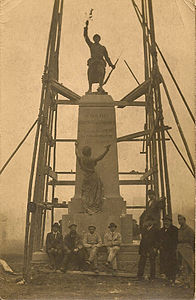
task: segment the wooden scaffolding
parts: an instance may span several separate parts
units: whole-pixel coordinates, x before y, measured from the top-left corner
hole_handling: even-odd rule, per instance
[[[135,106],[140,107],[145,110],[144,130],[117,138],[117,142],[127,141],[128,142],[143,142],[143,153],[146,158],[146,164],[143,172],[121,172],[118,174],[135,175],[141,176],[136,180],[120,180],[119,185],[141,185],[146,187],[146,205],[127,206],[127,208],[144,208],[148,206],[148,202],[147,191],[150,189],[154,190],[157,200],[161,198],[164,204],[161,210],[162,217],[166,214],[172,215],[171,198],[170,191],[166,145],[166,141],[171,140],[194,177],[194,163],[187,143],[181,127],[165,82],[159,70],[157,55],[158,50],[185,104],[192,119],[194,120],[192,113],[164,57],[155,40],[155,34],[152,4],[152,0],[141,0],[141,12],[134,0],[131,0],[143,32],[144,62],[145,77],[143,82],[136,88],[119,101],[115,101],[114,105],[121,109],[128,106]],[[42,83],[41,99],[37,124],[28,193],[28,199],[26,217],[26,225],[24,255],[24,278],[27,280],[33,252],[42,248],[44,241],[44,233],[46,218],[46,211],[51,210],[51,226],[54,222],[54,208],[67,208],[67,203],[56,203],[55,188],[58,185],[73,185],[76,183],[71,180],[58,180],[58,174],[76,174],[73,172],[57,172],[56,167],[56,159],[57,153],[56,148],[58,143],[75,142],[75,139],[57,139],[57,119],[59,106],[64,105],[78,105],[80,96],[75,93],[58,82],[59,78],[59,55],[63,9],[63,0],[54,0],[54,5],[50,30]],[[189,164],[183,156],[169,132],[170,127],[165,125],[164,121],[161,97],[161,91],[162,87],[166,94],[180,134],[184,144],[191,166]],[[48,200],[49,189],[52,188],[52,197]],[[63,96],[63,99],[59,99],[59,95]],[[140,100],[141,96],[144,100]]]

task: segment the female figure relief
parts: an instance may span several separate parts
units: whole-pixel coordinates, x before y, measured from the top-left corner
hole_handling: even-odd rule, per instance
[[[107,145],[105,150],[103,154],[96,158],[92,158],[91,155],[91,148],[88,146],[84,146],[82,149],[82,155],[79,154],[78,148],[78,144],[76,142],[75,144],[75,151],[79,164],[84,176],[82,184],[82,204],[84,209],[86,213],[92,214],[98,212],[102,210],[103,198],[103,186],[102,182],[95,169],[97,162],[103,159],[109,150],[111,145]]]

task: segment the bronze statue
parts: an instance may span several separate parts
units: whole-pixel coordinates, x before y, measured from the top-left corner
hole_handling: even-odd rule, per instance
[[[88,146],[84,146],[82,149],[82,155],[79,154],[78,148],[78,144],[76,142],[75,144],[75,151],[79,164],[84,176],[82,184],[82,204],[84,211],[90,214],[92,214],[98,212],[102,210],[103,198],[104,197],[103,190],[103,186],[102,182],[95,169],[97,162],[103,159],[109,150],[111,145],[107,145],[105,151],[101,155],[96,158],[92,158],[91,155],[91,148]]]
[[[92,92],[92,84],[95,83],[99,83],[99,85],[98,92],[103,93],[105,92],[103,88],[104,79],[105,73],[106,61],[113,70],[115,67],[115,65],[113,65],[108,55],[106,48],[99,43],[101,39],[101,37],[97,34],[96,33],[93,37],[94,43],[89,39],[88,34],[88,27],[89,21],[86,21],[86,25],[84,28],[84,38],[90,49],[91,54],[91,58],[87,60],[88,70],[88,74],[89,88],[88,92]]]

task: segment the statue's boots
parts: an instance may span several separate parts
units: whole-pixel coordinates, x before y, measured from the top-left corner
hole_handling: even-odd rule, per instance
[[[97,90],[100,94],[105,94],[106,93],[102,86],[99,86]]]

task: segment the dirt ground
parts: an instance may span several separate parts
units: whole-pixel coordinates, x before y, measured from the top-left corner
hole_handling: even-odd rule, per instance
[[[194,290],[175,286],[173,287],[165,285],[164,281],[157,279],[151,283],[148,281],[139,282],[134,280],[134,278],[113,277],[103,276],[92,276],[50,272],[46,273],[42,272],[36,275],[30,284],[19,285],[15,282],[20,279],[20,276],[6,274],[1,271],[0,274],[0,299],[32,299],[36,300],[47,299],[63,299],[70,300],[68,299],[81,300],[86,299],[91,300],[98,299],[102,300],[107,299],[116,300],[120,299],[123,300],[134,299],[142,300],[151,299],[155,300],[162,299],[174,299],[178,300],[183,299],[193,299]],[[12,267],[15,272],[22,272],[22,257],[5,257],[4,255],[3,259],[6,259],[7,263]]]

